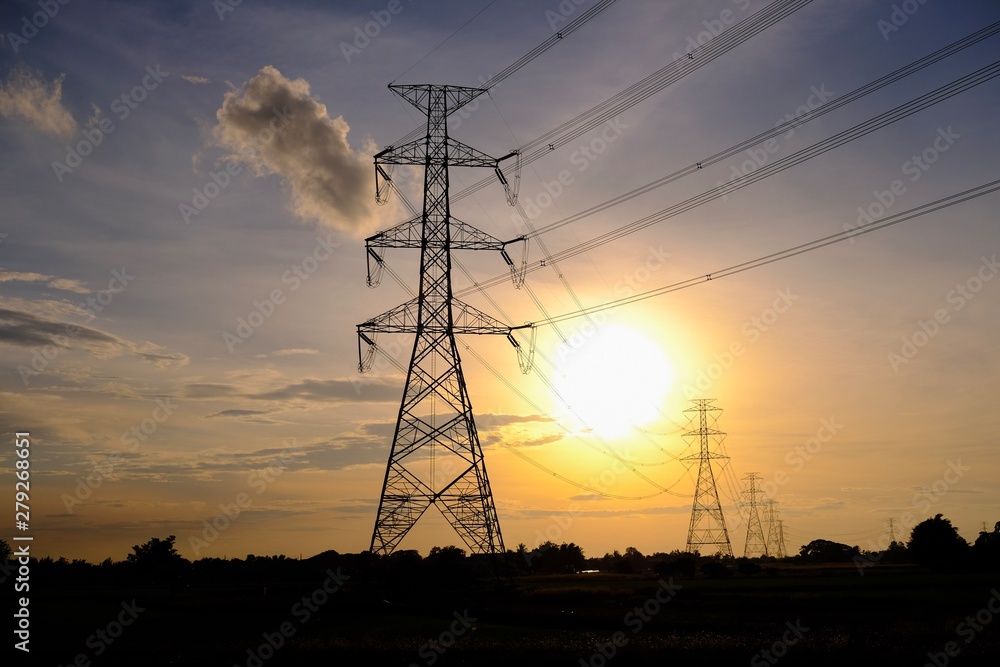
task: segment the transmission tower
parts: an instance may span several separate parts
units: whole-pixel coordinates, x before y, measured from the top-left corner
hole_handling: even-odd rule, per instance
[[[767,525],[767,532],[766,543],[768,554],[778,558],[786,558],[786,554],[783,528],[783,521],[779,518],[779,514],[776,508],[777,502],[773,500],[768,500],[764,502]]]
[[[419,293],[415,298],[359,325],[359,370],[369,369],[377,350],[376,337],[378,333],[413,333],[415,337],[370,545],[371,552],[389,555],[431,505],[436,506],[473,554],[505,555],[504,544],[456,342],[456,334],[503,334],[520,351],[510,327],[452,296],[452,250],[498,250],[511,266],[504,243],[450,216],[449,167],[492,167],[507,186],[498,164],[515,153],[497,159],[448,137],[447,116],[484,93],[485,89],[430,85],[389,85],[390,90],[427,115],[427,133],[422,139],[386,148],[375,156],[376,200],[383,204],[392,184],[386,165],[424,165],[423,214],[365,240],[369,263],[368,285],[377,286],[383,267],[382,251],[387,248],[421,249]],[[369,347],[363,356],[362,342]]]
[[[756,483],[763,478],[757,473],[751,472],[744,476],[743,480],[747,482],[746,488],[742,493],[748,509],[748,521],[746,539],[743,557],[754,557],[768,554],[766,541],[758,510],[758,499],[760,492]]]
[[[895,525],[894,518],[889,518],[888,521],[889,534],[890,540],[890,544],[894,543],[896,542]]]
[[[693,399],[695,407],[689,408],[684,412],[698,412],[698,428],[683,434],[688,437],[698,437],[700,449],[699,454],[686,457],[682,460],[699,460],[699,470],[694,497],[686,547],[688,552],[698,551],[705,554],[722,553],[731,557],[733,553],[717,489],[712,463],[712,459],[728,459],[725,455],[713,452],[710,447],[710,439],[714,438],[719,442],[724,433],[708,426],[709,414],[712,413],[713,425],[717,420],[717,413],[722,409],[712,405],[715,399]],[[708,551],[703,547],[711,547],[712,551]]]

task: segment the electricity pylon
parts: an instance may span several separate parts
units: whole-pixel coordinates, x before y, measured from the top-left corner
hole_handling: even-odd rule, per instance
[[[381,204],[392,182],[383,165],[424,165],[423,211],[420,215],[365,240],[369,261],[369,286],[377,286],[371,263],[374,257],[378,277],[383,267],[381,251],[387,248],[421,249],[419,293],[415,298],[359,325],[359,367],[363,372],[370,366],[377,348],[375,340],[378,333],[413,333],[415,338],[375,521],[370,548],[375,553],[390,554],[430,506],[438,508],[473,554],[505,555],[503,539],[456,342],[456,334],[504,334],[521,353],[511,327],[452,296],[452,250],[499,250],[510,266],[504,243],[450,216],[449,167],[492,167],[506,186],[498,163],[510,155],[497,159],[448,137],[447,116],[482,94],[485,89],[429,85],[389,85],[390,90],[427,115],[427,133],[422,139],[387,148],[375,155],[376,197]],[[369,346],[367,357],[361,355],[361,341]]]
[[[748,521],[744,553],[744,557],[768,556],[767,545],[760,519],[758,508],[758,498],[760,491],[756,485],[762,478],[757,472],[751,472],[744,476],[743,480],[747,482],[747,488],[742,492],[748,508]]]
[[[721,412],[721,408],[713,406],[714,399],[694,399],[695,407],[689,408],[684,412],[699,412],[698,429],[687,432],[685,436],[698,437],[700,450],[698,454],[687,457],[683,460],[699,460],[699,471],[695,490],[686,548],[688,552],[698,551],[706,555],[722,552],[724,555],[733,556],[730,540],[718,494],[712,463],[712,459],[728,459],[725,455],[713,452],[710,447],[710,439],[714,438],[721,442],[719,437],[726,434],[708,426],[709,413]],[[710,553],[703,547],[714,547]],[[713,422],[717,422],[717,415],[712,415]]]
[[[768,554],[777,558],[786,558],[783,524],[776,509],[777,502],[773,500],[768,500],[764,502],[766,509],[767,532],[766,543]]]

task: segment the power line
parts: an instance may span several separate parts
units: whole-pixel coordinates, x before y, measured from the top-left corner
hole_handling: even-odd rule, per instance
[[[587,308],[582,311],[570,312],[553,318],[553,322],[560,322],[626,305],[690,287],[713,280],[727,277],[789,258],[858,236],[872,232],[962,203],[1000,190],[1000,180],[995,180],[976,187],[918,206],[870,223],[865,223],[854,228],[837,233],[721,269],[711,273],[699,276],[627,297]],[[536,327],[550,324],[548,320],[532,323]]]
[[[595,237],[586,242],[564,249],[525,267],[525,273],[536,271],[548,261],[566,259],[601,246],[645,228],[681,214],[755,183],[850,142],[982,84],[1000,75],[1000,60],[993,63],[828,138],[724,184],[712,188],[676,204]],[[487,288],[497,284],[497,278],[480,281],[479,286]]]
[[[522,155],[522,164],[529,164],[567,143],[572,141],[693,72],[775,24],[811,2],[813,0],[777,0],[734,25],[717,37],[690,51],[686,57],[674,61],[595,106],[534,139],[518,149]],[[457,201],[487,186],[492,179],[483,179],[457,192],[453,199]]]
[[[736,155],[749,148],[782,135],[791,130],[864,97],[942,60],[1000,32],[1000,20],[972,34],[833,100],[730,147],[616,197],[530,232],[529,237],[546,233],[613,207]]]
[[[394,83],[400,78],[408,73],[452,38],[493,5],[497,0],[492,0],[447,37],[439,43],[405,71],[394,79],[392,83]]]

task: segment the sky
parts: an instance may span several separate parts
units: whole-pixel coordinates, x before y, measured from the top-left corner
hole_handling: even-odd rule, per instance
[[[0,367],[0,469],[13,487],[16,433],[31,433],[31,528],[35,554],[118,561],[136,544],[172,534],[185,558],[362,551],[369,545],[413,337],[383,335],[373,370],[359,375],[356,325],[409,298],[387,273],[377,290],[366,286],[365,238],[410,216],[399,195],[377,207],[372,155],[421,125],[420,113],[388,90],[390,82],[477,86],[558,31],[593,2],[239,2],[42,2],[5,2],[0,10]],[[725,442],[715,442],[717,486],[736,554],[744,550],[746,505],[737,505],[745,474],[756,471],[784,521],[787,551],[820,537],[871,548],[887,543],[889,518],[902,539],[918,521],[942,512],[970,540],[1000,518],[998,424],[1000,307],[998,194],[990,194],[791,259],[534,331],[534,368],[525,375],[504,336],[463,338],[460,350],[506,546],[575,542],[591,557],[633,546],[646,553],[684,549],[697,470],[689,424],[691,399],[712,398]],[[693,278],[912,208],[998,179],[1000,82],[992,80],[744,189],[527,275],[525,289],[507,281],[461,298],[515,326]],[[518,196],[532,226],[542,227],[707,158],[1000,20],[1000,4],[975,0],[910,2],[813,0],[784,20],[521,170]],[[592,108],[766,6],[764,0],[620,1],[449,119],[451,136],[497,158]],[[995,36],[773,140],[528,242],[527,261],[536,261],[754,171],[991,63],[999,49]],[[497,182],[452,204],[453,216],[505,241],[528,228]],[[456,251],[455,291],[506,273],[500,253]],[[420,551],[461,541],[432,509],[399,546]],[[418,284],[418,253],[391,249],[386,262],[407,286]],[[392,175],[403,196],[420,208],[422,169],[399,166]],[[493,173],[456,166],[450,173],[453,193]]]

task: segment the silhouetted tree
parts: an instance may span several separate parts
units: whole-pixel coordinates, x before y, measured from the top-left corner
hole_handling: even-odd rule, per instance
[[[126,562],[131,563],[139,575],[144,578],[161,582],[176,581],[185,571],[190,563],[179,554],[174,546],[176,538],[173,534],[164,539],[154,537],[143,545],[133,545],[133,553],[127,555]]]
[[[557,545],[551,542],[546,542],[535,549],[530,553],[532,570],[537,573],[571,573],[580,571],[584,566],[586,559],[581,548],[573,543]]]
[[[851,547],[845,544],[823,539],[817,539],[801,547],[799,555],[803,560],[814,562],[851,562],[854,557],[860,555],[860,549],[856,546]]]
[[[749,558],[741,557],[736,559],[736,566],[738,571],[745,576],[752,576],[761,572],[762,569],[760,564],[756,561]]]
[[[12,552],[12,550],[8,543],[4,540],[0,538],[0,560],[4,560],[8,559]]]
[[[726,564],[719,560],[713,559],[705,559],[701,564],[700,568],[703,575],[710,578],[726,578],[732,576],[732,570]]]
[[[444,547],[433,546],[424,562],[431,572],[437,575],[456,575],[465,571],[466,567],[466,552],[460,548],[452,545]]]
[[[658,576],[663,577],[676,575],[690,577],[694,577],[696,573],[698,556],[690,552],[673,551],[654,566],[654,571]]]
[[[981,566],[990,569],[1000,569],[1000,522],[997,522],[992,532],[982,531],[979,535],[973,546],[973,552],[977,563]]]
[[[915,526],[912,531],[908,547],[914,561],[918,565],[941,569],[956,566],[963,558],[968,551],[969,546],[965,539],[960,536],[957,530],[948,519],[943,518],[941,514],[937,514],[934,518],[928,519]]]

